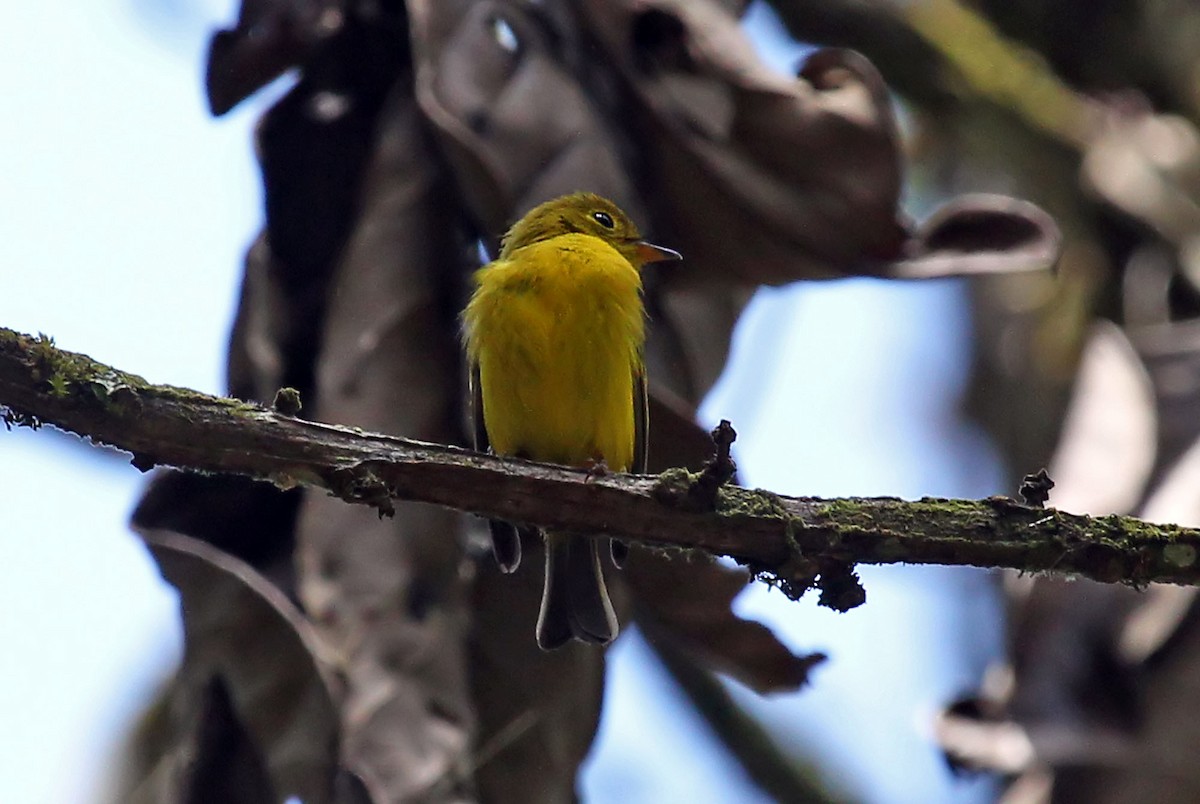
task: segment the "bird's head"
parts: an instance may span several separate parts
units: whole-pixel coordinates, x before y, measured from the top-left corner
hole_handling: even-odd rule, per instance
[[[605,241],[624,256],[637,269],[646,263],[682,259],[678,252],[646,242],[634,222],[614,202],[593,193],[578,192],[548,201],[534,208],[512,226],[503,239],[500,258],[507,259],[516,251],[523,247],[569,233],[590,235]]]

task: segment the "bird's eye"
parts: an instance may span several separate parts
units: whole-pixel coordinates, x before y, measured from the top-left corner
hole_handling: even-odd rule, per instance
[[[612,217],[607,213],[603,211],[592,212],[593,219],[607,229],[613,229],[615,225]]]

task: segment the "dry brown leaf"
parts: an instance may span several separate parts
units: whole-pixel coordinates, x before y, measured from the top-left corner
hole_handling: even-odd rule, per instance
[[[1200,434],[1200,418],[1196,414],[1196,401],[1200,393],[1200,319],[1174,321],[1129,328],[1128,332],[1131,342],[1145,364],[1155,388],[1159,419],[1158,447],[1159,455],[1156,474],[1180,458]]]
[[[502,575],[490,557],[477,566],[473,589],[474,622],[471,637],[471,681],[480,727],[473,750],[474,773],[480,801],[516,804],[571,801],[577,798],[576,781],[579,766],[589,751],[599,721],[604,687],[605,650],[575,641],[553,652],[542,651],[535,642],[534,625],[542,591],[544,554],[541,540],[524,546],[525,557],[514,574]]]
[[[515,2],[408,0],[416,68],[416,93],[422,108],[438,132],[444,150],[456,170],[463,196],[489,237],[496,237],[527,209],[558,195],[584,189],[612,198],[636,218],[641,217],[641,204],[633,190],[610,126],[561,56],[562,45],[552,37],[571,37],[571,28],[563,23],[563,4],[546,4],[542,9]]]
[[[1051,217],[1034,204],[1002,195],[968,194],[956,197],[915,228],[904,248],[905,257],[879,265],[881,276],[899,279],[916,279],[1047,270],[1053,266],[1058,257],[1061,244],[1061,233]]]
[[[243,0],[235,28],[215,32],[210,42],[207,64],[206,87],[211,111],[216,115],[223,114],[291,67],[296,66],[311,56],[314,50],[339,32],[345,21],[349,0]]]
[[[201,700],[212,679],[219,678],[234,712],[260,751],[273,786],[280,796],[294,795],[307,802],[331,802],[339,761],[339,708],[336,682],[327,674],[319,658],[320,642],[307,620],[276,587],[243,562],[199,540],[168,531],[154,530],[141,533],[167,581],[180,592],[186,646],[180,684],[191,691],[179,699],[182,705],[192,694]]]
[[[749,582],[748,574],[705,559],[689,560],[635,548],[621,577],[632,588],[635,616],[648,641],[669,640],[706,666],[736,679],[760,694],[795,690],[807,683],[809,670],[825,658],[822,654],[796,655],[780,642],[765,625],[739,618],[732,610],[733,601]]]
[[[823,51],[812,57],[798,79],[774,72],[763,63],[733,16],[710,0],[591,1],[584,4],[588,24],[632,91],[627,117],[645,154],[647,199],[656,214],[687,248],[687,272],[708,278],[772,283],[848,274],[853,263],[869,255],[889,255],[898,251],[903,233],[895,218],[900,181],[900,160],[894,120],[883,82],[866,59],[848,51]]]
[[[1142,499],[1155,462],[1157,424],[1154,389],[1143,364],[1119,327],[1109,322],[1099,322],[1093,325],[1084,349],[1072,396],[1049,470],[1056,485],[1051,493],[1049,504],[1068,511],[1099,516],[1132,512]]]
[[[733,601],[750,580],[746,572],[697,559],[690,561],[637,548],[626,572],[612,573],[612,583],[628,587],[629,604],[638,623],[650,640],[669,640],[705,666],[729,675],[761,693],[796,688],[804,683],[808,671],[819,659],[817,655],[797,656],[785,647],[765,625],[739,618],[732,610]],[[681,466],[698,471],[711,459],[715,450],[712,437],[695,423],[695,410],[665,389],[651,385],[650,472]]]
[[[1110,204],[1150,226],[1169,242],[1181,247],[1200,234],[1200,133],[1191,121],[1178,116],[1141,114],[1124,116],[1114,113],[1108,125],[1088,147],[1082,166],[1083,180],[1086,186]]]
[[[385,792],[386,800],[453,799],[469,795],[470,779],[463,774],[475,719],[465,671],[465,641],[469,618],[460,570],[462,560],[461,515],[447,509],[417,504],[396,505],[396,517],[382,519],[372,510],[309,494],[301,508],[296,527],[297,591],[348,684],[343,709],[345,752],[357,769]],[[333,273],[315,370],[315,400],[310,413],[319,420],[442,443],[461,441],[461,396],[456,316],[464,253],[453,226],[454,202],[438,162],[431,155],[409,83],[399,81],[382,108],[353,228]]]
[[[711,436],[695,422],[696,410],[684,400],[666,388],[651,382],[649,398],[649,412],[652,430],[649,441],[648,472],[660,472],[672,467],[683,467],[695,471],[701,469],[714,453],[714,446]]]

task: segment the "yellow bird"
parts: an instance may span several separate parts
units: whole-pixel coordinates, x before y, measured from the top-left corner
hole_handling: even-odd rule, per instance
[[[475,290],[463,314],[466,348],[470,370],[476,449],[566,465],[592,467],[602,463],[615,471],[645,471],[646,389],[643,358],[644,318],[640,269],[645,263],[680,258],[679,253],[645,242],[634,222],[611,201],[591,193],[576,193],[544,203],[523,216],[504,237],[499,258],[475,273]],[[549,651],[573,638],[605,645],[618,635],[618,624],[604,584],[596,539],[546,532],[545,584],[536,631],[538,646]],[[503,572],[514,572],[520,561],[520,531],[510,523],[491,522],[493,552]],[[622,546],[612,543],[614,562],[624,555]]]

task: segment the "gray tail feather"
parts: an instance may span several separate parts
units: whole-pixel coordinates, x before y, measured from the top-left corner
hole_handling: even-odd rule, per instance
[[[493,554],[502,572],[507,574],[515,571],[520,564],[521,556],[521,547],[519,535],[515,526],[505,521],[492,519],[489,524]]]
[[[514,525],[506,521],[491,519],[489,523],[493,554],[502,572],[508,574],[516,571],[520,563],[522,555],[521,540],[531,538],[532,529]]]
[[[611,560],[616,568],[620,569],[624,567],[629,555],[630,549],[628,542],[612,539],[609,543]]]
[[[602,577],[597,540],[556,534],[546,534],[546,576],[541,608],[537,625],[537,642],[542,649],[551,650],[564,644],[572,638],[601,645],[611,642],[620,630]]]

